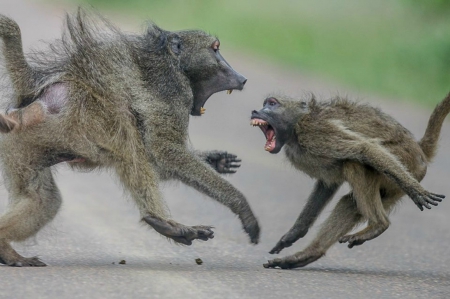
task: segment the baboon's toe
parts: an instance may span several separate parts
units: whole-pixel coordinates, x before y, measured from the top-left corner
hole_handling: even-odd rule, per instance
[[[209,240],[214,238],[214,233],[212,230],[213,227],[211,226],[195,226],[191,228],[198,230],[196,232],[196,236],[193,238],[191,239],[199,239],[205,241]]]

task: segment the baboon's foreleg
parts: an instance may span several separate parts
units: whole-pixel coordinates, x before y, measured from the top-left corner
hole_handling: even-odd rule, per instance
[[[280,240],[270,252],[271,254],[280,253],[282,249],[289,247],[300,238],[304,237],[319,215],[336,192],[340,185],[336,184],[327,184],[319,180],[316,183],[312,192],[309,197],[305,206],[293,226]]]
[[[206,241],[213,238],[214,234],[211,226],[205,226],[201,225],[193,226],[187,226],[168,219],[167,211],[158,187],[158,177],[149,164],[145,155],[136,161],[119,160],[122,162],[115,168],[125,186],[129,190],[139,209],[141,214],[142,220],[151,226],[159,233],[180,243],[187,245],[191,245],[193,240],[197,239]]]
[[[22,241],[34,235],[44,226],[54,218],[61,204],[61,197],[59,191],[54,182],[50,169],[47,168],[40,171],[34,171],[23,169],[19,175],[9,177],[10,181],[8,188],[10,193],[11,201],[7,211],[0,219],[0,262],[12,266],[46,266],[37,257],[27,258],[20,255],[11,247],[10,242],[15,241]]]
[[[184,144],[171,144],[164,140],[160,140],[154,139],[150,145],[159,147],[151,150],[151,152],[155,157],[156,161],[164,171],[170,174],[172,178],[177,178],[186,184],[221,203],[231,209],[232,212],[239,216],[245,230],[250,237],[252,243],[258,243],[260,230],[258,223],[244,195],[228,182],[218,175],[217,172],[206,165],[193,153],[187,150]]]
[[[340,243],[348,243],[348,247],[351,248],[356,245],[360,245],[369,240],[376,238],[381,234],[389,227],[390,223],[382,202],[380,192],[380,182],[382,178],[380,177],[379,173],[374,170],[369,169],[358,163],[346,163],[344,166],[343,173],[345,178],[349,183],[352,188],[353,196],[358,210],[364,218],[364,219],[368,221],[368,226],[362,230],[354,234],[342,236],[339,240]]]
[[[356,205],[352,197],[352,194],[348,194],[342,197],[330,215],[320,229],[318,234],[308,247],[302,251],[296,253],[292,255],[281,258],[270,260],[263,266],[266,268],[272,268],[279,267],[285,269],[307,266],[310,263],[315,261],[323,256],[330,247],[342,236],[353,229],[362,219],[361,215],[357,210]]]

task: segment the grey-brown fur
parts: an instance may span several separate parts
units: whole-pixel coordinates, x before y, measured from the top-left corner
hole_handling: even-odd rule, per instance
[[[268,139],[265,149],[272,153],[277,153],[284,146],[286,156],[294,167],[318,180],[303,210],[292,228],[283,236],[270,253],[279,253],[283,248],[288,247],[306,234],[326,205],[344,182],[348,182],[352,191],[341,198],[332,212],[321,228],[317,236],[307,248],[290,256],[270,260],[264,267],[274,267],[289,268],[302,267],[322,257],[335,242],[348,243],[349,249],[377,237],[389,227],[388,214],[403,195],[408,195],[420,209],[429,208],[441,201],[444,196],[428,192],[419,183],[426,174],[427,166],[434,156],[441,127],[444,119],[450,110],[450,94],[435,109],[430,119],[425,135],[419,142],[415,141],[411,133],[391,117],[373,107],[338,98],[325,102],[319,102],[312,98],[301,101],[288,100],[281,97],[269,97],[264,104],[264,108],[258,111],[253,111],[251,124],[260,126]],[[366,228],[351,235],[345,235],[361,222],[367,222]],[[274,131],[276,138],[271,142]]]
[[[52,44],[49,51],[34,54],[32,64],[28,64],[23,55],[17,23],[5,17],[0,17],[0,35],[5,43],[4,50],[7,68],[16,93],[10,102],[10,117],[20,125],[17,130],[1,137],[0,148],[1,166],[11,200],[8,210],[0,219],[0,263],[16,266],[39,266],[46,265],[36,258],[25,258],[17,254],[9,242],[24,240],[35,234],[55,216],[61,203],[61,197],[52,175],[51,166],[64,161],[76,169],[106,168],[115,171],[124,187],[135,201],[143,220],[164,235],[178,242],[189,245],[195,239],[208,240],[214,236],[210,226],[185,226],[170,219],[159,190],[160,180],[177,179],[218,201],[231,209],[240,219],[252,242],[257,244],[259,237],[259,226],[244,196],[228,182],[220,177],[218,173],[232,173],[240,160],[224,151],[216,151],[199,153],[188,149],[188,130],[189,114],[199,115],[206,100],[213,92],[229,89],[242,89],[246,79],[221,62],[217,39],[201,31],[167,32],[152,24],[144,35],[124,34],[106,21],[98,22],[79,10],[77,14],[66,18],[66,31],[62,39]],[[30,108],[43,113],[43,117],[34,119]],[[31,118],[29,125],[23,125],[23,118]],[[216,80],[217,74],[222,76]]]

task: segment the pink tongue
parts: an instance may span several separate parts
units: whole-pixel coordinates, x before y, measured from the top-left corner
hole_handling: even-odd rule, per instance
[[[272,141],[273,138],[275,134],[273,130],[268,130],[266,134],[266,137],[267,141]]]
[[[275,148],[275,140],[273,140],[273,138],[275,134],[274,130],[268,130],[266,134],[266,136],[267,140],[265,145],[265,149],[270,152],[271,151]]]

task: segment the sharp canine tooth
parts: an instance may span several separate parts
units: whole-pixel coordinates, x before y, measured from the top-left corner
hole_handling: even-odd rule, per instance
[[[227,89],[227,94],[231,94],[232,93],[232,89],[228,90]]]

